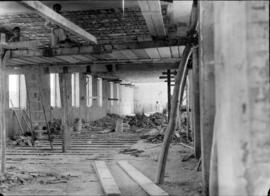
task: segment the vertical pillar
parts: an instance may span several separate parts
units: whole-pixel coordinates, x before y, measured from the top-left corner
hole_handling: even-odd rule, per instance
[[[199,50],[200,49],[196,48],[194,49],[193,50],[193,55],[192,78],[192,103],[192,125],[194,136],[194,150],[195,156],[198,160],[201,156],[201,141],[200,122],[200,99],[199,80]]]
[[[168,122],[170,118],[171,101],[171,72],[169,68],[167,71],[167,89],[168,103],[167,109],[168,113]]]
[[[63,111],[62,116],[62,126],[63,124],[62,131],[63,129],[62,136],[62,152],[66,152],[67,148],[68,150],[70,139],[70,132],[68,124],[68,117],[69,103],[69,99],[70,95],[68,93],[68,87],[71,85],[68,85],[69,80],[67,67],[66,69],[65,67],[63,70],[63,73],[61,73],[59,78],[60,82],[60,91],[61,95],[62,111]]]
[[[214,121],[215,113],[215,86],[214,79],[215,81],[214,68],[214,28],[213,24],[214,20],[213,7],[214,1],[200,1],[199,4],[200,5],[199,10],[200,24],[199,35],[200,65],[200,75],[199,73],[200,81],[200,116],[201,138],[202,166],[203,184],[203,189],[204,195],[209,196],[209,178],[210,162],[212,142]]]
[[[215,43],[216,77],[217,120],[215,123],[215,130],[217,142],[218,184],[218,195],[265,195],[269,194],[270,176],[270,104],[269,68],[269,1],[221,1],[215,3]]]
[[[80,73],[79,76],[80,79],[78,80],[80,81],[79,85],[80,91],[80,95],[79,100],[80,98],[80,104],[79,108],[80,112],[80,119],[86,119],[87,117],[87,113],[88,109],[86,101],[86,75],[84,73]]]
[[[188,121],[189,129],[188,134],[189,138],[192,138],[194,134],[193,133],[192,117],[193,113],[193,108],[192,95],[193,83],[192,76],[193,70],[191,69],[189,69],[187,78],[188,84],[188,98],[187,96],[188,100]]]
[[[1,145],[1,172],[2,174],[5,173],[6,165],[5,167],[6,161],[6,121],[5,117],[6,111],[6,104],[7,106],[6,99],[6,88],[5,61],[4,54],[5,56],[4,50],[0,48],[0,125]],[[5,34],[1,33],[0,43],[6,42],[6,38]]]

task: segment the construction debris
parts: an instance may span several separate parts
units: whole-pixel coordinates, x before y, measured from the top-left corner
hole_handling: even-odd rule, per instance
[[[155,114],[151,114],[148,118],[145,114],[137,114],[134,116],[127,116],[124,118],[124,122],[128,123],[130,126],[134,126],[138,128],[156,128],[156,127],[164,125],[166,122],[166,116],[160,113],[153,113]]]
[[[12,138],[8,140],[8,144],[12,146],[32,146],[32,138],[29,136],[16,136],[12,137]]]
[[[145,151],[141,150],[135,149],[125,149],[123,150],[122,150],[118,153],[124,154],[128,154],[132,156],[138,157],[139,155],[140,154]]]
[[[67,183],[70,179],[70,178],[74,176],[68,175],[61,175],[56,173],[48,172],[32,172],[20,171],[18,168],[14,167],[11,167],[7,168],[8,172],[0,176],[0,192],[3,192],[9,190],[13,187],[19,185],[33,183],[37,182],[41,184],[50,184],[63,183]]]
[[[120,117],[119,115],[113,114],[107,114],[106,116],[100,119],[89,123],[89,127],[86,128],[93,130],[99,129],[97,130],[102,130],[106,128],[111,129],[111,130],[115,129],[117,119],[121,118]],[[84,125],[83,127],[85,127]]]
[[[53,120],[48,122],[50,128],[51,134],[56,135],[60,135],[61,133],[62,120],[60,119],[53,119]]]

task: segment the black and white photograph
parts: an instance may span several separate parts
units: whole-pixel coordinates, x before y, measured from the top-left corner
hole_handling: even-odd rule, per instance
[[[0,0],[0,196],[270,196],[270,84],[269,45],[269,0],[92,0],[32,0],[6,1]]]

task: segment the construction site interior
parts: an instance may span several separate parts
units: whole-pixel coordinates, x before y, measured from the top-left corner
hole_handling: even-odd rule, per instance
[[[19,195],[28,196],[204,196],[270,196],[270,84],[269,53],[269,0],[249,1],[147,0],[70,0],[68,1],[0,1],[0,150],[1,169],[0,176],[0,195],[11,196]]]

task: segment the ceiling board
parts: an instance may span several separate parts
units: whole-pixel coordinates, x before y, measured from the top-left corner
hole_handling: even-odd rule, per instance
[[[145,49],[145,50],[149,57],[153,59],[157,59],[160,58],[159,52],[158,52],[157,48],[147,48],[149,49]]]
[[[172,57],[177,58],[181,57],[179,55],[178,46],[172,46],[174,47],[169,47],[171,48],[172,56]]]
[[[158,48],[159,53],[162,59],[163,58],[171,58],[172,55],[171,54],[170,48],[168,47],[162,47]]]
[[[127,57],[127,59],[138,59],[138,57],[130,50],[122,50],[121,53],[122,51],[123,55]]]

